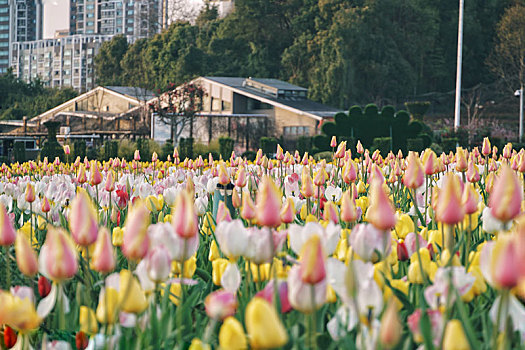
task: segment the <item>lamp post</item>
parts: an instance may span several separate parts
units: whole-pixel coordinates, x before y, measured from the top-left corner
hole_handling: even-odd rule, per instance
[[[455,110],[454,127],[456,132],[460,125],[460,113],[461,91],[461,86],[462,64],[462,57],[463,35],[464,9],[464,0],[459,0],[459,10],[458,33],[457,61],[456,91],[455,94]]]
[[[515,91],[514,95],[518,97],[518,95],[520,99],[519,124],[519,143],[522,143],[523,135],[523,129],[524,109],[524,88],[522,84],[520,89]]]

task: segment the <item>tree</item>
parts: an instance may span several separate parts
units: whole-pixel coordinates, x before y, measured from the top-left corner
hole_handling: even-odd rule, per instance
[[[495,46],[489,58],[488,63],[491,68],[506,84],[512,92],[516,89],[525,85],[525,5],[518,3],[506,10],[497,27],[496,33]]]
[[[121,61],[128,49],[128,43],[126,37],[122,35],[117,35],[110,40],[103,43],[100,48],[98,53],[95,57],[94,61],[97,80],[100,85],[122,85],[123,79],[123,70],[121,66]]]

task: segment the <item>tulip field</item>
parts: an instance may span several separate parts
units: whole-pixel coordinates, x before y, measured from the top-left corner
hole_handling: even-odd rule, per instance
[[[347,150],[346,143],[333,141],[332,159],[316,160],[307,154],[285,152],[279,145],[275,154],[264,155],[260,149],[252,162],[232,154],[229,159],[180,159],[176,148],[168,160],[142,159],[136,150],[134,160],[112,159],[103,162],[79,158],[69,163],[56,158],[0,166],[0,349],[365,349],[525,349],[525,206],[524,197],[525,150],[514,150],[510,142],[500,151],[488,141],[470,151],[458,147],[455,153],[436,154],[431,150],[383,155],[364,149],[358,141],[357,151]]]

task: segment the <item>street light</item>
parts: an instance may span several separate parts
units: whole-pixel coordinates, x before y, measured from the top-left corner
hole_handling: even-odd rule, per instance
[[[464,8],[464,0],[460,0],[459,3],[458,36],[457,59],[456,81],[455,104],[455,112],[454,125],[456,132],[460,125],[460,111],[461,93],[462,59],[463,37]]]
[[[524,109],[524,91],[523,84],[520,89],[515,91],[514,95],[520,98],[520,102],[519,123],[519,143],[522,143],[523,133],[523,129]]]

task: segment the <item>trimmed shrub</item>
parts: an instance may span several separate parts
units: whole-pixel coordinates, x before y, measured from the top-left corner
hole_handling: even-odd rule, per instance
[[[392,138],[388,137],[384,137],[380,138],[374,138],[373,144],[372,147],[374,150],[376,149],[380,150],[382,156],[386,158],[387,154],[391,151],[391,148]]]
[[[276,152],[278,143],[276,138],[272,137],[261,137],[260,142],[260,147],[262,150],[263,154],[267,155],[269,157],[273,157],[273,154]]]
[[[442,143],[441,145],[442,149],[445,153],[449,153],[451,151],[455,152],[458,141],[458,139],[456,138],[444,138],[442,139]]]
[[[14,158],[15,162],[25,162],[26,160],[26,152],[25,143],[26,142],[23,141],[19,142],[14,142],[13,150]]]
[[[306,136],[301,136],[297,138],[296,148],[302,156],[305,152],[309,152],[310,154],[312,147],[312,137]]]
[[[248,150],[242,154],[242,157],[247,159],[249,161],[254,161],[256,157],[256,153],[257,152]]]
[[[234,139],[227,137],[223,136],[225,137],[219,137],[219,152],[223,159],[229,159],[233,151],[234,147]]]
[[[78,157],[80,157],[81,160],[83,160],[87,153],[86,152],[86,144],[85,140],[75,140],[73,143],[73,148],[72,152],[74,157],[73,160],[77,158]]]
[[[414,138],[410,139],[407,139],[407,149],[408,151],[412,151],[421,152],[424,148],[423,144],[423,140],[420,138]]]
[[[44,143],[40,155],[41,159],[47,158],[50,163],[58,156],[61,161],[65,161],[65,154],[62,146],[57,142],[56,136],[58,129],[60,125],[60,122],[49,121],[44,124],[48,130],[48,135],[47,139]]]

